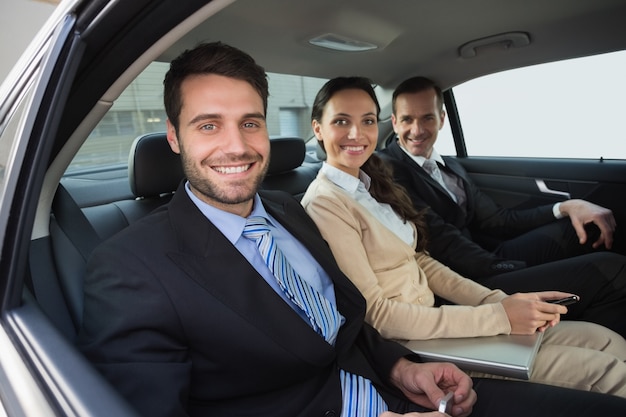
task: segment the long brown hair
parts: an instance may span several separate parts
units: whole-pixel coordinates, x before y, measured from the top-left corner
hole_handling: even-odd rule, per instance
[[[405,189],[393,181],[393,173],[391,165],[373,153],[361,168],[371,178],[370,193],[378,202],[387,204],[406,221],[414,222],[418,235],[416,250],[421,251],[425,249],[427,242],[427,227],[422,211],[417,211]],[[320,122],[326,105],[335,94],[341,91],[349,89],[357,89],[366,92],[375,103],[377,111],[377,119],[379,119],[380,107],[371,81],[364,77],[338,77],[328,81],[317,94],[313,105],[311,119]],[[324,149],[323,142],[319,141],[320,147]]]
[[[405,188],[394,182],[392,166],[375,154],[372,154],[361,168],[372,179],[369,191],[372,196],[379,202],[389,204],[393,210],[397,213],[406,221],[410,221],[414,223],[417,230],[418,238],[416,246],[416,251],[421,251],[425,250],[428,240],[427,225],[424,219],[423,211],[416,210]]]

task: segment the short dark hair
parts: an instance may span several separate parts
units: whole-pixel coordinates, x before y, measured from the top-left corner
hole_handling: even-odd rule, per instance
[[[416,76],[408,79],[399,84],[397,88],[394,91],[392,97],[392,111],[395,116],[396,112],[396,100],[399,95],[404,94],[416,93],[432,89],[434,89],[436,94],[438,107],[440,112],[443,111],[444,100],[443,97],[443,93],[440,87],[432,80],[428,78],[420,76]]]
[[[264,68],[258,65],[250,55],[236,48],[219,42],[203,43],[190,50],[185,51],[171,62],[170,67],[164,79],[164,104],[167,117],[178,132],[179,118],[182,106],[181,87],[184,80],[193,75],[214,74],[236,79],[248,82],[259,94],[263,100],[264,112],[267,113],[267,103],[269,92],[267,77]]]

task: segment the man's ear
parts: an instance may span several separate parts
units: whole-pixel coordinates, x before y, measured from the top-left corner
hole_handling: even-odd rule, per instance
[[[395,116],[396,115],[392,113],[391,116],[392,125],[393,129],[396,134],[398,133],[396,126],[396,122],[397,120]]]
[[[167,130],[167,140],[170,147],[174,153],[179,154],[180,154],[180,148],[175,127],[173,125],[170,121],[169,119],[166,120]]]
[[[443,127],[445,123],[445,118],[446,114],[444,110],[441,110],[440,117],[440,126],[439,130],[441,130]]]

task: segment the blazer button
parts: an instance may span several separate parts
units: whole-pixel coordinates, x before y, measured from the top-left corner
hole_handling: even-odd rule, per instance
[[[327,417],[336,417],[337,415],[337,413],[333,410],[329,410],[325,412],[324,416]]]

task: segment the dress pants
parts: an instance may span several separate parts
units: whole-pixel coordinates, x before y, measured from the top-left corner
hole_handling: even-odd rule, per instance
[[[524,381],[506,380],[487,378],[473,378],[474,388],[477,394],[477,401],[474,406],[470,417],[616,417],[624,417],[626,413],[626,401],[623,397],[565,388]],[[395,409],[399,413],[407,413],[412,411],[425,412],[432,410],[406,401],[405,408]]]
[[[530,381],[540,383],[581,390],[610,394],[626,398],[626,340],[618,334],[602,326],[592,323],[571,321],[558,323],[554,328],[547,329],[536,357],[532,372],[530,376]],[[467,373],[474,377],[488,377],[500,379],[511,379],[511,378],[471,371]]]
[[[621,397],[569,389],[533,383],[492,379],[474,379],[474,388],[478,395],[478,399],[473,409],[471,417],[534,417],[540,416],[561,417],[624,417],[626,413],[626,400]]]
[[[522,260],[526,262],[528,266],[532,266],[580,255],[597,252],[591,245],[598,239],[600,232],[599,228],[593,224],[586,225],[587,241],[582,246],[569,218],[564,218],[529,231],[516,237],[501,242],[497,247],[490,249],[497,255],[505,259]],[[614,234],[612,251],[626,256],[626,246],[623,231],[618,227]]]
[[[574,293],[581,297],[580,301],[567,307],[569,312],[560,319],[591,322],[603,325],[626,337],[626,256],[608,252],[598,252],[536,266],[516,271],[476,280],[487,287],[502,290],[509,294],[513,294],[517,292],[527,292],[557,290]]]

